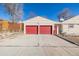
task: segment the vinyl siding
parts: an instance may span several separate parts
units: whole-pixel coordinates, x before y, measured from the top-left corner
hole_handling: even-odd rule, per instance
[[[74,28],[69,28],[69,25],[67,24],[63,24],[62,31],[62,33],[64,33],[72,35],[79,35],[79,25],[78,24],[74,24],[73,27]]]

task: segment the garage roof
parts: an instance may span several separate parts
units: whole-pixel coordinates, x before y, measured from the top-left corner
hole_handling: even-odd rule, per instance
[[[46,24],[55,24],[59,22],[56,22],[49,19],[42,17],[39,16],[32,18],[25,21],[22,23],[26,23],[29,24],[27,23],[31,24],[29,23],[34,24],[32,23],[36,24],[34,23]]]

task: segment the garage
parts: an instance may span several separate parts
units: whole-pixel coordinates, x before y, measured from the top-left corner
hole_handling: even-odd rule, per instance
[[[38,16],[33,18],[32,18],[25,21],[24,22],[24,34],[48,34],[53,35],[55,33],[56,35],[57,29],[55,26],[57,23],[57,22],[51,20],[43,17]]]

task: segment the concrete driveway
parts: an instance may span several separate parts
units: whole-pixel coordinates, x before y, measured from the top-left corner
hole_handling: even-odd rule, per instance
[[[55,56],[53,55],[58,56],[66,56],[64,55],[71,56],[79,56],[79,47],[64,40],[58,37],[51,35],[30,35],[18,34],[17,36],[11,37],[4,39],[0,40],[0,55],[3,56]]]
[[[70,43],[60,38],[53,35],[29,35],[20,34],[16,35],[16,37],[12,38],[9,38],[11,37],[4,39],[0,41],[0,46],[68,46],[66,47],[71,46],[77,46],[75,45]]]

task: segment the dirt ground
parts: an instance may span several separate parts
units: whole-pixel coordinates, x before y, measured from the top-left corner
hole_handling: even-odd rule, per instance
[[[0,40],[2,40],[8,38],[14,37],[15,39],[15,35],[16,36],[20,33],[16,32],[0,32]]]
[[[67,39],[68,40],[75,43],[79,45],[79,36],[75,36],[69,35],[58,35],[60,36]]]
[[[78,44],[79,44],[79,36],[66,36],[69,40],[74,42]]]

